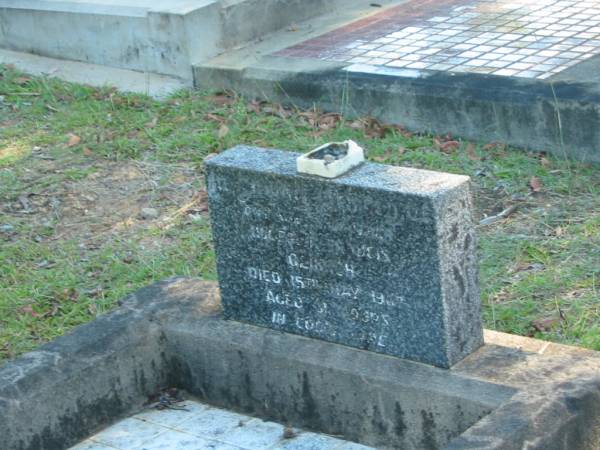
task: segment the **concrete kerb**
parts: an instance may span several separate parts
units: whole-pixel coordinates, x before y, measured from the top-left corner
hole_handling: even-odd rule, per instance
[[[326,111],[339,112],[348,117],[373,116],[387,123],[397,123],[416,131],[449,133],[471,139],[503,142],[532,150],[552,152],[557,155],[592,162],[600,162],[600,86],[596,83],[566,78],[567,74],[556,80],[533,80],[489,75],[408,70],[371,73],[344,70],[344,64],[319,60],[268,56],[248,57],[246,52],[219,57],[194,67],[194,86],[203,89],[233,89],[248,96],[268,99],[307,108],[316,105]],[[586,62],[589,70],[600,69],[600,59]]]
[[[183,89],[191,89],[191,83],[178,78],[155,74],[95,65],[74,61],[59,60],[30,54],[0,49],[0,64],[11,64],[20,70],[32,75],[56,78],[69,82],[83,84],[98,87],[112,86],[123,92],[138,93],[160,99],[166,98],[174,93]]]
[[[80,327],[72,333],[0,367],[0,447],[8,449],[64,449],[105,426],[140,409],[149,396],[167,386],[177,386],[211,404],[318,431],[333,434],[380,448],[449,449],[535,449],[596,449],[600,438],[600,357],[599,353],[487,331],[488,344],[448,371],[421,364],[221,319],[217,284],[187,279],[170,279],[139,291],[124,301],[121,308]]]

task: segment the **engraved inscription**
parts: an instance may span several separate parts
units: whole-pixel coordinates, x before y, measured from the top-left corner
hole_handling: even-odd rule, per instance
[[[281,277],[279,273],[275,271],[265,270],[266,269],[261,269],[254,267],[248,267],[247,270],[248,278],[260,281],[266,283],[281,284]]]
[[[264,315],[258,322],[269,323],[279,329],[329,339],[346,334],[345,330],[353,330],[352,338],[357,345],[367,348],[385,348],[391,336],[398,336],[398,325],[411,307],[398,281],[402,259],[395,254],[395,243],[407,221],[417,222],[430,215],[426,209],[412,208],[413,205],[380,202],[367,206],[336,194],[336,189],[326,189],[318,194],[319,201],[332,207],[319,207],[317,214],[311,213],[313,206],[310,197],[290,186],[255,182],[228,197],[227,208],[237,209],[239,220],[230,224],[230,232],[247,245],[248,253],[242,253],[241,265],[244,271],[244,279],[251,287],[248,292],[257,293],[256,298],[261,299],[261,307],[251,311],[253,315]],[[385,217],[383,221],[339,220],[354,214],[360,216]]]

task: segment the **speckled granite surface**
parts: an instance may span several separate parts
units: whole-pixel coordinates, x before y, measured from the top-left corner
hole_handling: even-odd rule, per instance
[[[236,147],[206,162],[207,180],[224,314],[228,318],[448,368],[479,347],[482,339],[475,256],[475,240],[471,217],[468,177],[367,163],[334,180],[295,174],[296,153],[245,147]]]

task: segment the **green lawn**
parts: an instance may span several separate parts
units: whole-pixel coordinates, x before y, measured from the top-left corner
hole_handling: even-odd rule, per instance
[[[240,143],[303,151],[329,140],[354,139],[367,149],[370,160],[470,175],[474,180],[477,221],[516,205],[518,209],[504,219],[479,227],[481,281],[486,327],[600,350],[600,173],[597,167],[504,147],[500,144],[467,142],[447,136],[413,135],[400,127],[384,126],[372,120],[346,120],[334,114],[286,109],[278,105],[254,102],[229,94],[209,94],[185,91],[163,102],[136,95],[124,95],[109,89],[97,89],[22,74],[11,68],[0,66],[0,360],[11,358],[57,336],[115,306],[117,300],[133,290],[167,276],[180,275],[216,279],[202,175],[203,157]],[[154,208],[150,213],[141,213],[142,208]]]

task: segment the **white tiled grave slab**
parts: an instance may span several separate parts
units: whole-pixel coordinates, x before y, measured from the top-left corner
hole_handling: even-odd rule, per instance
[[[481,0],[476,4],[455,8],[446,17],[432,17],[424,26],[403,28],[379,40],[387,45],[367,52],[362,57],[389,61],[382,65],[393,67],[483,73],[510,76],[544,79],[584,60],[600,52],[600,1],[542,0],[499,1],[491,0]]]
[[[316,56],[320,59],[345,62],[355,65],[407,70],[425,70],[477,73],[540,79],[547,78],[600,53],[600,0],[475,0],[450,7],[441,15],[430,14],[427,18],[417,19],[408,24],[403,19],[403,9],[388,14],[388,23],[399,22],[396,27],[385,26],[385,35],[374,37],[374,30],[381,26],[379,21],[352,31],[351,26],[345,28],[346,40],[350,35],[353,42],[343,41],[344,34],[330,37],[327,49],[322,48],[324,38],[307,41],[282,53],[292,56]],[[382,11],[383,20],[387,13]]]
[[[178,406],[186,410],[171,409],[157,410],[153,409],[144,411],[113,425],[75,446],[70,450],[262,450],[375,450],[371,448],[325,435],[294,429],[295,437],[285,438],[283,425],[258,419],[205,405],[194,401],[188,400]]]

